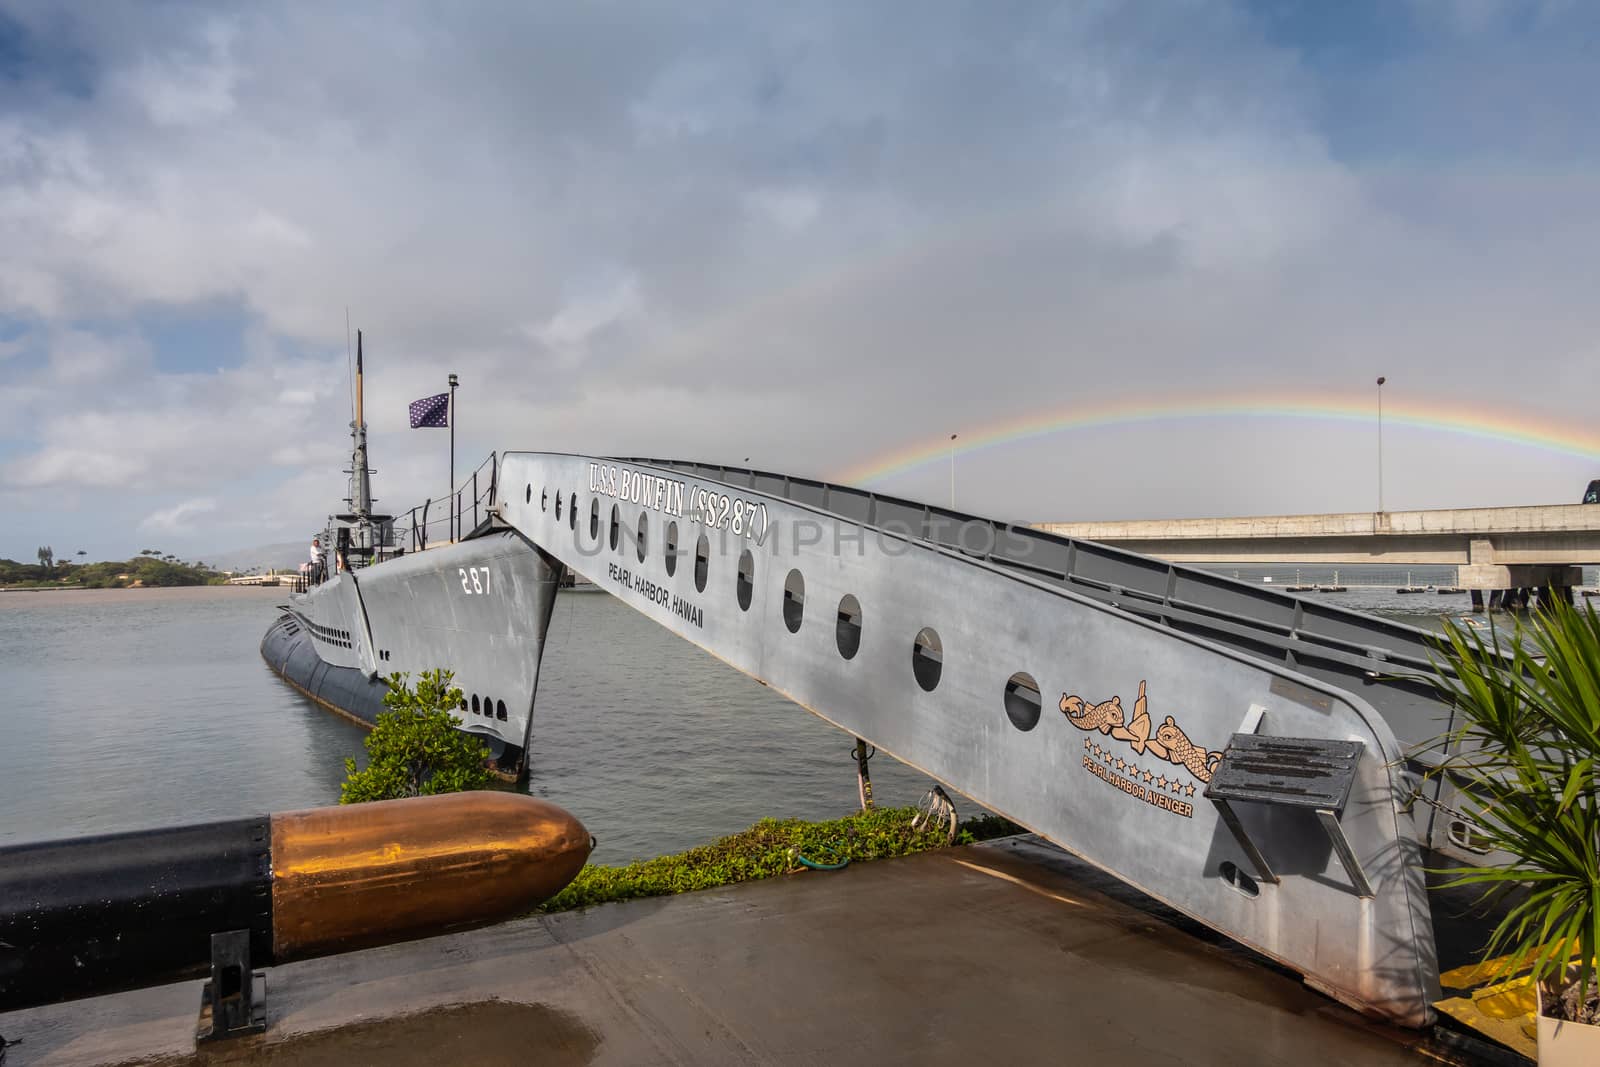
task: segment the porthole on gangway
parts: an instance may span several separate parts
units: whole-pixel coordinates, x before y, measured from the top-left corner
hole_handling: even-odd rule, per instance
[[[840,601],[837,612],[836,633],[836,644],[843,659],[850,660],[858,653],[861,641],[863,613],[858,600],[853,594],[847,594]]]
[[[804,577],[798,569],[791,569],[785,580],[782,609],[782,615],[786,628],[792,633],[797,633],[802,624],[804,601]]]
[[[1032,730],[1040,720],[1042,701],[1038,685],[1031,675],[1024,672],[1017,672],[1007,681],[1004,692],[1004,709],[1012,725],[1024,732]]]
[[[613,503],[611,510],[609,528],[609,545],[613,551],[617,550],[620,542],[620,507]]]
[[[707,583],[709,564],[709,538],[703,533],[698,536],[694,569],[694,581],[697,591],[704,592]]]
[[[668,576],[672,577],[675,573],[677,562],[678,548],[677,544],[678,528],[676,521],[672,521],[667,524],[664,540],[665,569]]]
[[[925,627],[917,633],[913,644],[912,655],[913,672],[919,686],[925,691],[932,692],[939,683],[942,672],[943,649],[939,636],[933,628]]]
[[[1237,865],[1230,861],[1223,861],[1219,869],[1222,879],[1226,884],[1244,896],[1253,899],[1259,896],[1259,887],[1255,880],[1239,869]]]
[[[570,528],[575,532],[578,519],[576,507],[576,494],[573,492],[568,494],[568,502],[569,524]]]
[[[637,533],[636,555],[638,562],[642,563],[646,560],[647,544],[647,515],[641,511],[638,522]]]
[[[599,499],[594,499],[591,503],[590,519],[589,524],[589,535],[591,540],[597,540],[599,535]]]
[[[754,569],[753,555],[749,549],[744,549],[741,553],[738,565],[736,588],[736,596],[740,609],[747,611],[751,604],[753,595]]]

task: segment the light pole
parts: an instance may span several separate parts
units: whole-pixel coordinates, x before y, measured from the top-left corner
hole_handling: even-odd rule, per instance
[[[450,445],[450,478],[449,489],[452,529],[451,538],[453,542],[459,540],[459,519],[455,493],[454,478],[456,407],[454,398],[459,379],[455,373],[449,373],[448,382],[450,394],[449,407]]]
[[[1378,445],[1378,492],[1379,514],[1384,514],[1383,493],[1382,404],[1382,387],[1386,381],[1386,377],[1380,376],[1376,379],[1377,391],[1377,408],[1378,414],[1377,423]]]
[[[955,455],[956,449],[955,442],[957,439],[958,435],[953,433],[950,437],[950,506],[953,511],[955,508]]]

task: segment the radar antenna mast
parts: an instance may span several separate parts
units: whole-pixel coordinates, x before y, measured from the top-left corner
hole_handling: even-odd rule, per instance
[[[355,522],[362,527],[370,523],[372,512],[372,499],[370,491],[370,471],[368,467],[366,428],[364,421],[363,390],[363,358],[362,331],[357,330],[355,374],[355,417],[351,424],[353,444],[349,502]]]

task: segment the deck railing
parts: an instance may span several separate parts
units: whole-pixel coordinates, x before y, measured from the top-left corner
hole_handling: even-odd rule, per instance
[[[408,552],[422,551],[432,545],[457,541],[476,528],[487,517],[497,500],[498,482],[498,454],[492,451],[486,459],[446,495],[428,500],[395,519],[394,546]]]

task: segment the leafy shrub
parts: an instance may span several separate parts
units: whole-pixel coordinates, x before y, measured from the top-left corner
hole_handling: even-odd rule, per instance
[[[422,672],[414,690],[408,684],[409,674],[395,673],[388,678],[389,691],[383,699],[388,710],[378,715],[376,726],[363,742],[369,758],[367,768],[358,770],[354,759],[345,759],[346,779],[341,788],[340,804],[432,795],[484,788],[493,780],[486,764],[490,754],[482,742],[454,728],[462,721],[452,715],[463,697],[460,689],[451,687],[453,672],[440,670]]]
[[[1596,950],[1600,947],[1600,618],[1591,605],[1579,610],[1557,599],[1504,642],[1450,624],[1442,643],[1436,687],[1456,711],[1462,726],[1446,738],[1453,754],[1444,767],[1466,790],[1480,812],[1477,818],[1485,843],[1514,857],[1506,866],[1451,868],[1452,885],[1479,884],[1491,890],[1521,888],[1489,940],[1486,955],[1508,954],[1499,978],[1531,965],[1533,980],[1562,991],[1567,1016],[1593,1022],[1600,1009],[1594,1002]]]

